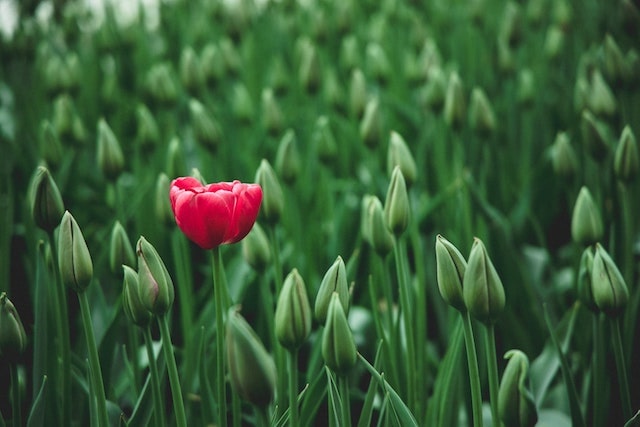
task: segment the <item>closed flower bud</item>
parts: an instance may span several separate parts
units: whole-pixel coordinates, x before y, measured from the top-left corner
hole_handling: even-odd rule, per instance
[[[190,93],[194,93],[200,89],[204,81],[204,74],[201,66],[200,61],[192,47],[186,47],[182,52],[180,58],[180,76],[182,84]]]
[[[294,350],[300,347],[308,337],[311,331],[312,312],[306,290],[305,284],[297,269],[293,269],[291,273],[286,277],[281,291],[278,300],[275,313],[275,335],[281,345],[290,350]]]
[[[476,87],[472,91],[470,105],[470,123],[472,128],[480,135],[486,135],[490,134],[494,131],[496,124],[495,114],[494,114],[493,109],[486,95],[482,89]]]
[[[138,275],[134,269],[127,265],[122,265],[123,271],[122,307],[125,314],[130,321],[143,328],[147,327],[150,323],[153,315],[145,307],[140,299]]]
[[[548,28],[544,42],[543,51],[547,57],[547,58],[552,59],[557,58],[563,50],[565,41],[565,35],[563,29],[557,25],[553,25]]]
[[[176,136],[170,140],[167,150],[167,165],[166,167],[167,175],[171,177],[175,177],[182,176],[186,174],[186,163],[181,140]]]
[[[276,56],[271,64],[268,79],[268,84],[273,90],[275,94],[280,94],[284,93],[289,89],[290,81],[290,72],[284,62],[281,56]]]
[[[298,74],[300,83],[305,90],[310,93],[314,93],[319,89],[322,78],[322,71],[318,54],[316,48],[310,43],[304,43],[301,48],[300,65]]]
[[[436,236],[436,264],[437,282],[440,293],[445,302],[459,311],[464,312],[466,311],[463,294],[463,282],[467,264],[464,258],[458,249],[441,235]]]
[[[417,167],[414,159],[403,137],[399,133],[392,131],[390,135],[387,157],[387,171],[390,177],[391,176],[396,165],[399,166],[402,173],[408,186],[410,186],[417,180]]]
[[[136,261],[134,252],[128,236],[124,228],[120,222],[116,221],[112,230],[110,244],[109,261],[111,270],[114,275],[118,275],[122,274],[122,265],[134,267]]]
[[[0,356],[10,362],[16,362],[27,347],[27,339],[25,331],[19,315],[12,302],[11,302],[4,291],[0,295]]]
[[[387,226],[383,205],[377,196],[370,196],[367,202],[366,213],[367,218],[366,221],[367,229],[365,235],[376,253],[383,258],[389,254],[393,248],[394,244],[394,239],[393,235]]]
[[[366,58],[367,68],[371,76],[372,76],[378,81],[382,83],[387,81],[391,72],[391,67],[386,54],[382,47],[378,43],[372,42],[367,45],[366,52]]]
[[[520,70],[518,77],[517,97],[519,102],[524,105],[530,105],[537,96],[535,80],[534,73],[529,69],[528,68]]]
[[[606,34],[603,46],[604,60],[604,65],[605,71],[610,81],[617,82],[628,79],[629,73],[629,69],[627,65],[626,59],[614,38],[610,34]]]
[[[146,81],[147,89],[152,98],[158,103],[167,105],[172,104],[177,100],[178,94],[178,89],[173,77],[170,65],[167,63],[159,63],[161,64],[156,64],[151,67],[146,77]]]
[[[240,56],[236,47],[231,39],[225,37],[219,42],[220,49],[222,53],[223,63],[225,67],[226,73],[233,75],[237,75],[240,70],[242,61]]]
[[[58,237],[58,263],[62,282],[76,292],[81,292],[85,290],[91,282],[93,275],[93,266],[91,256],[82,233],[74,217],[67,210],[63,216],[60,225]]]
[[[444,104],[444,119],[447,124],[454,129],[459,129],[464,123],[466,111],[466,104],[461,80],[456,72],[453,72],[449,77]]]
[[[593,299],[600,310],[610,317],[615,317],[619,315],[627,304],[629,299],[629,292],[626,284],[617,266],[603,247],[597,242],[593,260],[592,271],[592,285]]]
[[[360,123],[359,132],[362,140],[366,146],[372,149],[380,145],[380,142],[382,138],[383,128],[382,117],[378,98],[375,97],[367,102],[363,117]]]
[[[59,225],[64,212],[64,205],[58,187],[45,166],[39,166],[36,170],[31,186],[30,194],[31,202],[31,211],[35,224],[40,228],[50,233]]]
[[[595,69],[592,74],[591,79],[591,87],[587,101],[589,107],[593,113],[599,116],[613,116],[616,111],[616,100],[611,89],[598,69]]]
[[[576,174],[578,166],[576,154],[570,143],[568,135],[564,132],[559,132],[556,137],[552,147],[551,156],[552,165],[555,173],[559,176],[569,180]]]
[[[265,159],[263,159],[256,173],[255,182],[260,185],[263,191],[263,199],[261,209],[266,220],[270,223],[274,223],[278,221],[284,210],[284,195],[276,174],[269,162]]]
[[[367,104],[367,97],[368,97],[365,77],[361,69],[356,68],[352,71],[350,80],[349,91],[349,110],[353,118],[360,119],[364,113],[365,107]]]
[[[434,66],[429,69],[427,82],[422,92],[421,99],[422,104],[433,111],[437,111],[443,108],[445,98],[447,89],[447,80],[445,74],[439,66]]]
[[[53,126],[57,135],[63,143],[69,142],[74,145],[79,146],[85,142],[86,134],[83,123],[77,114],[72,100],[69,95],[65,94],[55,98],[53,109]]]
[[[249,123],[254,119],[254,104],[250,94],[246,86],[242,83],[238,83],[233,87],[231,105],[234,116],[242,122]]]
[[[498,406],[500,417],[505,426],[514,427],[532,427],[536,425],[537,421],[537,411],[533,397],[529,389],[529,379],[528,375],[529,369],[529,361],[526,355],[519,350],[510,350],[505,355],[505,359],[509,360],[505,369],[500,385],[498,395]]]
[[[344,112],[346,107],[346,96],[344,91],[343,82],[338,77],[335,69],[329,68],[325,73],[323,87],[323,96],[326,101],[334,111]]]
[[[207,83],[215,83],[223,78],[225,71],[225,66],[222,53],[219,47],[214,43],[209,43],[204,48],[201,54],[200,62],[203,75]]]
[[[393,171],[387,193],[384,208],[385,219],[388,229],[396,236],[401,235],[406,229],[409,222],[410,206],[405,179],[399,166],[396,166]]]
[[[241,397],[256,406],[263,407],[269,404],[274,396],[276,380],[276,367],[271,357],[252,328],[238,312],[232,309],[229,314],[226,327],[226,345],[228,366],[231,386]]]
[[[280,142],[276,155],[275,168],[278,174],[285,182],[290,184],[294,182],[300,172],[300,158],[297,147],[297,138],[294,130],[289,129],[284,135]]]
[[[329,123],[329,119],[325,116],[320,116],[316,121],[313,136],[313,142],[315,143],[319,159],[326,164],[336,157],[338,149],[337,144]]]
[[[206,109],[204,105],[195,99],[189,101],[189,108],[191,116],[191,123],[195,140],[205,148],[213,152],[219,146],[222,139],[222,133],[219,125],[210,112]]]
[[[136,139],[143,149],[147,150],[159,144],[160,140],[160,132],[156,121],[149,109],[143,104],[139,104],[136,110],[137,124]]]
[[[521,8],[516,2],[511,1],[506,4],[500,24],[499,35],[503,40],[505,40],[510,47],[516,47],[522,38],[522,27]]]
[[[599,209],[595,203],[587,187],[583,186],[580,191],[573,210],[571,226],[571,232],[573,241],[583,246],[591,245],[602,240],[604,232],[603,222]]]
[[[505,295],[503,285],[499,276],[489,256],[483,243],[480,239],[475,238],[469,257],[463,280],[463,293],[464,301],[468,311],[477,319],[486,324],[492,324],[496,322],[497,318],[503,311],[505,304]]]
[[[154,198],[154,210],[156,219],[160,224],[169,225],[174,225],[175,221],[171,206],[170,200],[168,196],[170,188],[170,178],[164,173],[160,173],[157,178],[156,182]]]
[[[599,310],[593,298],[592,276],[592,272],[594,253],[593,247],[589,245],[583,252],[580,262],[577,280],[577,294],[579,301],[583,304],[590,310],[597,313]]]
[[[316,319],[322,324],[325,324],[330,303],[333,294],[337,295],[340,303],[344,312],[347,313],[349,309],[349,300],[350,298],[345,263],[339,255],[332,265],[325,274],[321,283],[316,297],[314,310]]]
[[[337,293],[333,293],[329,305],[327,313],[327,317],[322,339],[322,354],[326,365],[338,375],[346,375],[355,364],[357,356],[357,351],[354,340],[353,335],[348,323],[347,318],[339,297]]]
[[[106,178],[114,182],[122,171],[124,166],[124,157],[119,143],[115,135],[110,127],[105,120],[101,118],[98,123],[97,160],[98,165]]]
[[[634,180],[638,174],[640,163],[638,149],[635,137],[631,128],[627,125],[623,130],[615,153],[614,164],[614,169],[616,176],[620,181],[628,183]]]
[[[345,70],[351,70],[356,68],[362,62],[360,54],[361,50],[357,38],[354,34],[350,34],[345,37],[342,40],[340,51],[339,62],[341,67]]]
[[[162,260],[156,250],[144,237],[140,237],[137,243],[136,249],[138,260],[139,297],[144,307],[153,314],[160,316],[166,314],[172,305],[174,298],[174,288],[172,280]]]
[[[514,54],[512,48],[509,46],[508,41],[498,36],[497,45],[498,65],[501,72],[508,74],[513,72],[515,68],[515,63]]]
[[[242,241],[242,253],[245,260],[250,266],[259,272],[264,272],[271,262],[271,253],[269,241],[266,234],[260,225],[256,222],[249,233]]]
[[[43,158],[48,165],[55,169],[60,163],[62,159],[63,152],[61,143],[51,123],[48,120],[44,120],[41,126],[40,143],[40,152]]]
[[[606,134],[602,123],[597,120],[590,111],[584,110],[581,117],[580,127],[583,143],[593,159],[599,162],[602,162],[609,150],[609,145],[607,141]]]
[[[261,105],[263,125],[269,133],[273,135],[279,133],[282,129],[284,120],[282,111],[274,96],[273,88],[266,88],[262,90],[261,99]]]

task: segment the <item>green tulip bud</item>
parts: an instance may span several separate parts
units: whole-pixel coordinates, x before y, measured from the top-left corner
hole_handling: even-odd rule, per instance
[[[636,178],[640,165],[638,149],[635,137],[631,128],[627,125],[623,130],[615,153],[614,164],[614,170],[617,178],[621,181],[627,183],[631,182]]]
[[[172,104],[177,100],[178,94],[178,88],[172,75],[171,66],[167,63],[161,63],[153,65],[150,69],[146,77],[147,89],[152,98],[158,103],[168,105]]]
[[[547,58],[552,59],[557,58],[563,50],[565,41],[565,35],[563,29],[557,25],[553,25],[548,28],[545,38],[543,49],[543,51],[547,57]]]
[[[313,136],[313,141],[316,145],[319,158],[323,163],[327,163],[336,157],[338,149],[337,144],[329,123],[329,119],[325,116],[320,116],[316,121]]]
[[[486,95],[482,89],[476,87],[472,91],[470,105],[470,123],[472,128],[480,135],[486,135],[490,134],[494,131],[496,123],[495,115],[492,107]]]
[[[280,107],[275,99],[273,89],[269,88],[265,88],[262,92],[261,97],[263,124],[269,133],[273,135],[278,133],[282,130],[283,124],[283,114]]]
[[[387,56],[382,47],[378,43],[370,42],[366,48],[366,62],[370,75],[374,77],[378,81],[382,83],[387,81],[391,73],[391,67]]]
[[[175,221],[168,196],[170,187],[170,181],[168,177],[165,173],[160,173],[157,178],[155,187],[154,208],[156,219],[159,223],[168,226],[174,225]]]
[[[241,69],[241,65],[242,61],[240,56],[232,40],[226,37],[219,42],[220,49],[222,53],[223,63],[225,67],[226,73],[233,75],[237,75]]]
[[[517,97],[519,102],[524,105],[530,105],[533,101],[537,95],[536,88],[534,73],[530,69],[526,68],[527,69],[521,69],[518,76],[518,80]]]
[[[255,405],[261,407],[268,405],[273,398],[276,381],[276,367],[271,357],[254,331],[238,311],[231,309],[226,326],[226,340],[227,358],[231,384],[233,388],[242,398]]]
[[[464,258],[458,249],[441,235],[436,236],[436,264],[437,282],[440,293],[445,302],[461,312],[465,312],[466,310],[463,294],[463,282],[467,264]]]
[[[511,47],[517,46],[522,38],[522,28],[521,9],[519,5],[513,1],[509,1],[506,5],[503,14],[501,22],[500,21],[499,37],[504,40]]]
[[[276,56],[271,64],[269,73],[268,77],[268,81],[269,87],[271,87],[275,94],[281,94],[286,92],[290,83],[290,72],[287,68],[283,60],[280,56]]]
[[[363,73],[360,69],[357,68],[352,71],[350,80],[349,93],[349,109],[353,117],[360,119],[364,113],[367,102],[367,97],[368,97],[365,77]]]
[[[195,140],[205,148],[215,153],[215,151],[222,141],[222,132],[219,125],[210,112],[205,107],[202,103],[195,99],[191,99],[189,103],[189,108],[191,116],[191,122]]]
[[[339,60],[340,66],[345,70],[353,70],[357,68],[362,62],[360,55],[360,48],[357,37],[353,34],[349,34],[344,38],[342,40],[340,51]]]
[[[403,137],[399,133],[392,131],[390,135],[387,157],[387,170],[390,178],[395,167],[398,166],[402,172],[408,186],[410,186],[417,180],[417,167],[414,159]]]
[[[271,223],[274,223],[278,221],[284,209],[284,195],[276,174],[269,162],[265,159],[263,159],[256,173],[255,182],[261,186],[263,191],[263,200],[261,205],[261,209],[267,221]]]
[[[316,297],[314,309],[315,316],[319,323],[324,324],[327,318],[330,302],[334,293],[338,295],[343,311],[347,313],[349,309],[350,296],[345,264],[341,256],[338,256],[337,258],[325,274],[322,280]]]
[[[462,83],[457,72],[452,72],[449,78],[444,103],[444,119],[447,124],[454,129],[458,129],[464,124],[466,110],[466,106]]]
[[[538,419],[536,406],[532,394],[528,388],[528,383],[529,361],[526,355],[519,350],[510,350],[505,355],[505,359],[509,360],[504,372],[500,385],[498,395],[498,406],[500,417],[505,426],[522,427],[532,427],[536,425]]]
[[[371,218],[369,215],[369,207],[373,202],[376,196],[369,194],[363,196],[361,203],[361,223],[360,232],[365,242],[371,244],[371,235],[370,231],[371,227]]]
[[[630,71],[625,57],[615,40],[610,34],[606,34],[603,46],[604,64],[605,71],[609,79],[614,82],[618,82],[627,79]]]
[[[399,166],[396,166],[393,171],[387,193],[384,208],[385,219],[388,229],[396,236],[400,236],[406,229],[409,223],[410,209],[410,205],[405,180],[402,172]]]
[[[0,295],[0,356],[10,362],[17,362],[27,346],[27,339],[25,331],[19,315],[15,307],[3,291]]]
[[[77,146],[81,145],[85,142],[86,136],[86,132],[83,124],[80,118],[77,114],[72,100],[69,95],[65,94],[55,98],[53,109],[53,126],[57,135],[63,143],[68,141]]]
[[[575,83],[574,90],[574,107],[576,111],[583,111],[587,109],[587,99],[589,98],[590,90],[590,86],[588,80],[583,76],[578,76]]]
[[[615,96],[599,70],[595,69],[591,76],[591,87],[587,101],[590,108],[593,113],[599,116],[613,116],[617,110]]]
[[[278,300],[275,313],[275,334],[280,344],[291,351],[300,347],[308,337],[311,331],[311,325],[312,315],[305,284],[297,269],[293,269],[291,273],[286,277],[281,291]]]
[[[346,107],[346,98],[342,82],[338,77],[335,69],[329,68],[325,73],[323,85],[324,90],[323,92],[325,101],[332,107],[332,109],[340,112],[344,112]]]
[[[152,317],[152,313],[147,310],[140,299],[138,275],[134,269],[127,265],[122,265],[123,271],[122,307],[124,312],[128,319],[136,325],[142,328],[146,328],[150,324]]]
[[[315,93],[319,88],[321,83],[322,73],[319,56],[315,47],[310,42],[302,44],[299,71],[299,80],[303,88],[310,93]]]
[[[463,298],[468,311],[477,319],[486,324],[494,324],[505,306],[505,295],[503,285],[499,276],[489,256],[483,243],[480,239],[475,238],[469,257],[463,280]]]
[[[40,139],[40,150],[42,157],[48,165],[55,169],[60,164],[63,154],[61,143],[51,123],[48,120],[42,121]]]
[[[300,172],[300,158],[297,147],[297,138],[294,130],[289,129],[284,135],[280,142],[276,155],[275,165],[275,169],[280,177],[287,183],[290,184],[294,182]]]
[[[249,123],[254,119],[254,104],[250,94],[246,86],[241,83],[237,83],[233,88],[231,104],[233,113],[236,118],[242,122]]]
[[[174,300],[174,285],[165,265],[156,250],[145,238],[141,236],[136,245],[136,251],[138,259],[138,270],[139,296],[142,303],[145,308],[152,313],[159,316],[166,314],[169,310]]]
[[[366,202],[366,224],[367,228],[364,234],[373,248],[380,257],[384,258],[392,251],[394,244],[394,237],[387,225],[384,208],[381,202],[377,196],[371,196]]]
[[[208,43],[204,48],[201,54],[200,62],[203,76],[207,83],[214,83],[220,81],[224,76],[225,70],[225,66],[221,49],[214,43]]]
[[[325,328],[323,333],[322,344],[322,354],[326,365],[338,375],[346,375],[355,364],[357,356],[357,351],[353,335],[348,323],[347,318],[338,294],[335,291],[332,295],[328,308]]]
[[[590,111],[584,110],[581,117],[580,127],[583,143],[594,160],[602,162],[609,150],[609,145],[607,141],[606,134],[602,123],[597,120]]]
[[[590,310],[597,313],[599,310],[593,298],[592,273],[593,262],[594,254],[593,247],[589,245],[583,252],[580,262],[577,280],[577,295],[580,302],[586,306]]]
[[[559,27],[564,28],[568,28],[572,20],[572,9],[570,5],[567,0],[558,0],[553,2],[552,15],[553,20]]]
[[[156,121],[149,109],[143,104],[139,104],[136,110],[137,124],[137,128],[136,139],[141,146],[146,150],[158,145],[160,140],[160,132]]]
[[[434,66],[429,69],[427,82],[421,94],[421,103],[426,107],[434,111],[442,109],[443,107],[447,89],[447,80],[445,74],[439,66]]]
[[[170,141],[167,150],[167,163],[166,170],[168,175],[173,177],[184,176],[186,172],[186,162],[183,151],[182,145],[182,141],[175,135]]]
[[[498,65],[500,71],[505,74],[509,74],[513,72],[515,68],[515,61],[513,51],[511,47],[509,46],[508,41],[498,37],[497,43]]]
[[[109,261],[111,270],[114,275],[122,273],[122,265],[134,267],[136,261],[134,252],[130,241],[124,228],[120,222],[116,221],[113,227],[111,235],[110,244]]]
[[[614,262],[604,248],[598,243],[596,243],[592,269],[592,286],[593,298],[598,308],[602,311],[609,317],[617,317],[622,311],[627,304],[629,299],[629,291],[622,275]]]
[[[180,76],[182,84],[190,93],[194,93],[200,89],[204,81],[204,74],[201,66],[200,61],[192,47],[188,46],[182,50],[180,58]]]
[[[580,191],[573,210],[571,226],[572,237],[575,242],[583,246],[591,245],[602,240],[604,233],[604,227],[600,211],[593,199],[587,187],[583,186]]]
[[[260,225],[256,222],[247,236],[241,241],[242,249],[242,253],[245,260],[251,267],[260,272],[264,272],[271,262],[271,252],[269,240],[266,234]]]
[[[68,286],[76,292],[83,292],[89,285],[93,276],[93,266],[91,256],[82,233],[76,221],[69,211],[66,211],[63,216],[60,225],[58,237],[58,261],[61,278],[63,283]]]
[[[559,132],[556,137],[552,147],[551,155],[552,165],[555,173],[559,176],[568,179],[572,178],[576,173],[578,167],[576,154],[570,143],[568,135],[564,132]]]
[[[366,146],[372,149],[378,146],[382,138],[383,130],[382,115],[380,109],[379,101],[376,96],[367,102],[362,120],[361,119],[359,131],[361,138]]]
[[[34,177],[31,184],[30,196],[31,202],[31,213],[35,223],[38,227],[50,233],[59,225],[64,212],[64,205],[58,187],[45,166],[39,166],[36,170]]]
[[[112,181],[116,180],[122,171],[124,166],[124,156],[119,143],[115,135],[110,127],[102,117],[98,122],[97,163],[106,178]]]

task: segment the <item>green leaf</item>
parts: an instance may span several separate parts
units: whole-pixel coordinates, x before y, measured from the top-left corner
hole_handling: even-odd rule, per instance
[[[49,352],[48,343],[48,327],[50,327],[52,322],[47,322],[47,291],[50,285],[47,269],[45,263],[44,244],[41,240],[38,245],[36,265],[35,296],[33,339],[33,365],[32,374],[34,379],[44,378],[48,361],[47,359],[49,354],[56,354],[53,350]],[[38,388],[37,381],[33,381],[33,389],[32,398],[34,402],[41,393],[42,387]]]
[[[207,362],[205,348],[205,328],[201,327],[198,341],[199,357],[197,362],[200,386],[200,392],[203,403],[202,407],[204,420],[206,422],[213,422],[216,418],[215,413],[217,406],[214,400],[208,373],[207,372]]]
[[[317,412],[327,392],[327,385],[324,381],[326,377],[323,371],[319,371],[315,378],[303,391],[302,399],[299,415],[300,425],[312,425]]]
[[[625,423],[624,427],[635,427],[640,426],[640,409],[639,411],[635,413],[635,414],[630,420]]]
[[[45,417],[46,399],[46,395],[47,377],[45,374],[42,378],[42,382],[39,391],[34,400],[28,417],[27,423],[27,427],[35,427],[44,426]]]
[[[369,384],[365,397],[359,421],[357,427],[366,427],[371,425],[371,421],[374,408],[373,407],[374,400],[376,395],[377,387],[376,380],[372,377]],[[376,353],[374,361],[374,366],[377,370],[381,362],[382,346],[383,342],[381,339],[378,344]]]
[[[325,366],[325,371],[327,376],[327,380],[329,415],[328,413],[330,424],[328,425],[340,426],[340,410],[342,403],[337,385],[334,378],[333,374],[329,368]]]
[[[143,427],[148,425],[152,415],[153,409],[153,400],[151,386],[151,379],[148,374],[132,413],[127,422],[128,427]],[[165,362],[164,359],[163,352],[159,352],[158,357],[156,361],[159,375],[159,381],[162,385],[166,376]]]

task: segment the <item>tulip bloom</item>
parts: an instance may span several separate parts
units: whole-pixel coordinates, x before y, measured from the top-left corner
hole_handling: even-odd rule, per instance
[[[212,249],[220,245],[238,242],[248,234],[256,220],[262,199],[262,188],[256,184],[246,184],[238,181],[217,183],[205,185],[193,177],[181,177],[172,181],[170,188],[170,196],[171,206],[178,226],[187,237],[204,249]]]

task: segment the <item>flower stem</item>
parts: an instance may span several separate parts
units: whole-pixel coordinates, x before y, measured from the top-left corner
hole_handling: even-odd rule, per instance
[[[619,382],[623,413],[623,419],[627,420],[631,418],[631,402],[630,398],[628,380],[623,351],[620,327],[620,320],[617,318],[611,320],[612,342],[615,358]]]
[[[269,235],[273,257],[273,266],[275,286],[275,291],[274,295],[279,295],[283,285],[282,268],[279,252],[279,247],[277,239],[276,224],[272,224],[269,228]],[[276,418],[280,413],[285,408],[286,402],[285,398],[287,385],[283,374],[277,382],[276,387],[276,394],[277,398],[276,409]],[[286,355],[283,348],[276,344],[273,349],[275,356],[276,372],[284,372],[286,368]]]
[[[490,394],[490,401],[493,425],[494,426],[500,426],[500,420],[498,406],[498,393],[499,385],[495,339],[495,330],[494,325],[488,325],[485,330],[486,334],[486,346],[487,358],[488,374]]]
[[[86,291],[77,293],[78,297],[88,352],[90,373],[92,380],[94,393],[96,393],[95,399],[97,406],[98,418],[100,427],[109,427],[106,405],[106,398],[101,369],[92,325],[89,305]]]
[[[143,332],[149,367],[149,371],[151,379],[152,394],[154,405],[154,410],[155,424],[159,427],[164,427],[165,425],[164,408],[160,386],[159,374],[153,349],[152,339],[150,330],[150,326],[143,329]]]
[[[463,318],[464,332],[466,349],[470,383],[472,401],[473,423],[474,427],[483,427],[482,410],[482,398],[478,365],[475,344],[470,316],[468,312],[461,313]]]
[[[298,350],[294,349],[289,352],[289,425],[292,427],[298,426],[298,405],[297,401],[298,391]]]
[[[348,376],[344,375],[338,375],[338,385],[340,393],[341,411],[341,426],[346,427],[350,427],[351,425],[350,399],[349,394],[349,385]]]
[[[224,315],[226,311],[224,289],[223,290],[224,283],[222,279],[222,262],[219,247],[212,248],[212,263],[216,325],[216,373],[217,375],[216,382],[218,398],[218,406],[219,414],[218,425],[222,427],[226,427],[227,423],[226,392],[225,372],[224,321]]]
[[[268,418],[267,414],[266,409],[258,406],[254,406],[254,410],[256,419],[256,425],[259,427],[269,427],[270,424]]]
[[[232,422],[233,427],[241,427],[242,423],[242,414],[241,401],[239,396],[237,392],[232,391],[231,398],[232,396]]]
[[[593,315],[592,328],[593,326],[593,357],[592,361],[593,383],[593,427],[599,427],[603,425],[603,421],[604,405],[600,402],[604,402],[602,394],[604,383],[603,375],[605,371],[603,364],[602,331],[600,319],[601,319],[600,315],[597,313]]]
[[[17,365],[18,364],[12,363],[10,365],[10,375],[12,390],[12,412],[13,426],[18,427],[22,425],[21,420],[20,391],[18,372]]]
[[[171,339],[167,317],[166,315],[158,316],[158,321],[160,328],[160,332],[162,340],[162,345],[165,357],[172,395],[176,420],[178,427],[186,427],[187,423],[181,387]]]

